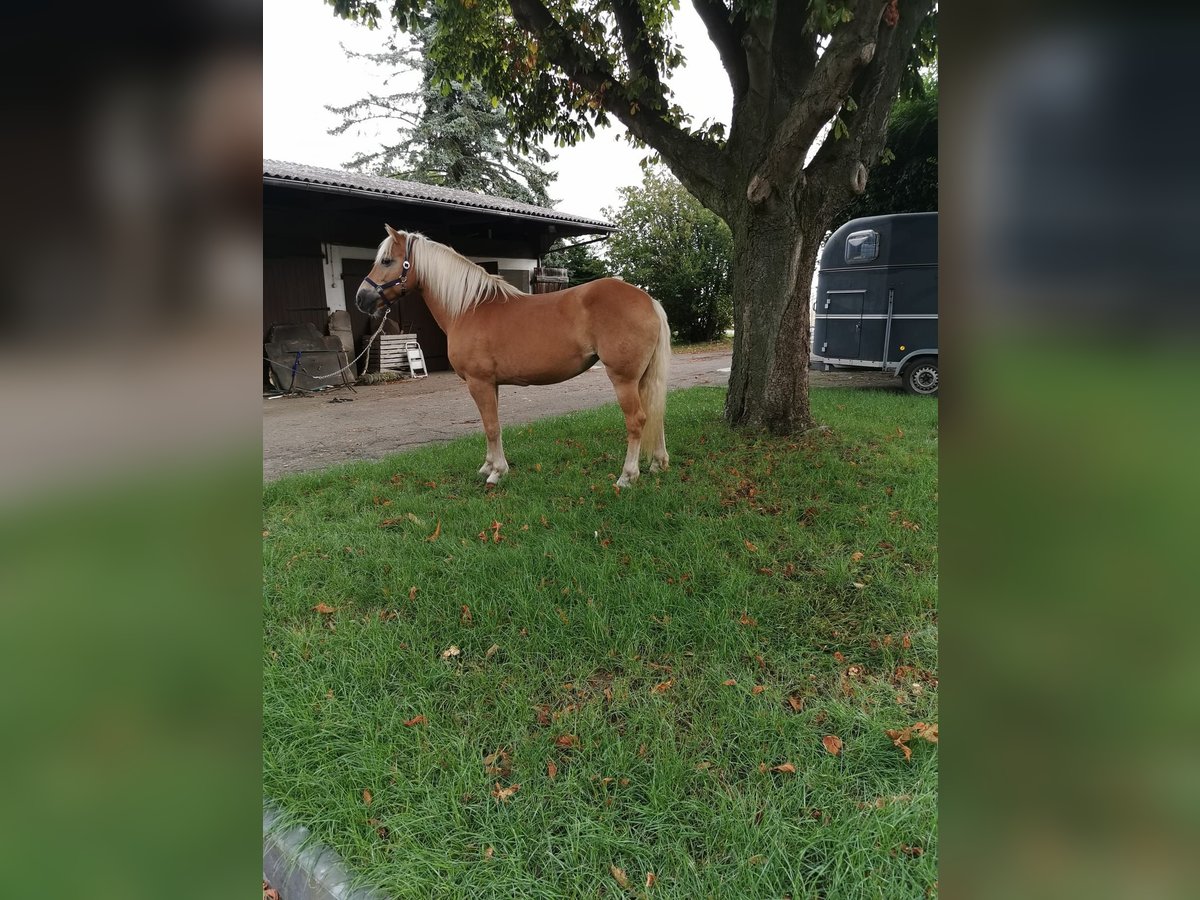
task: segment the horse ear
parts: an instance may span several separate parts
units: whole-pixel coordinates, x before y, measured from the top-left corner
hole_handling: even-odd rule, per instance
[[[398,241],[401,240],[399,232],[395,229],[389,224],[385,224],[386,231],[393,239]]]

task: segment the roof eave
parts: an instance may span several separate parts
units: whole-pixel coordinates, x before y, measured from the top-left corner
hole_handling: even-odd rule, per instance
[[[478,206],[420,197],[411,197],[354,187],[316,182],[264,173],[262,183],[282,187],[336,194],[366,197],[377,200],[426,205],[458,210],[469,210],[509,218],[567,227],[587,233],[613,233],[618,229],[613,224],[553,217],[483,206]]]

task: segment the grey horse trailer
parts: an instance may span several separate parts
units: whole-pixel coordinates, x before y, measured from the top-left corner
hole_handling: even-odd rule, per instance
[[[851,220],[837,229],[826,242],[820,258],[814,316],[812,361],[827,368],[873,369],[897,375],[910,393],[935,396],[938,391],[938,216],[936,212],[882,215]]]

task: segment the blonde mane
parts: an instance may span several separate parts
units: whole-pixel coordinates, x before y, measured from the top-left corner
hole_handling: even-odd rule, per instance
[[[505,281],[501,276],[492,274],[447,246],[430,240],[420,233],[410,232],[413,241],[412,271],[427,300],[434,299],[453,320],[481,303],[498,296],[509,297],[526,297],[525,292]],[[380,263],[393,249],[394,240],[390,235],[380,244],[376,257],[376,263]]]

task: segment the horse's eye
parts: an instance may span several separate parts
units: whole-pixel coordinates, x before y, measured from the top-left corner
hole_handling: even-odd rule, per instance
[[[385,266],[390,266],[394,264],[394,260],[390,259],[381,259],[381,264]]]

